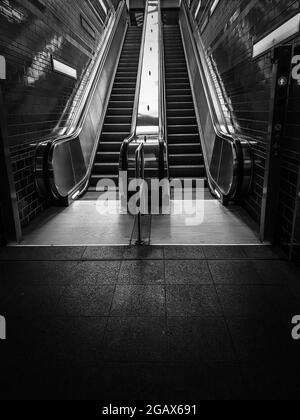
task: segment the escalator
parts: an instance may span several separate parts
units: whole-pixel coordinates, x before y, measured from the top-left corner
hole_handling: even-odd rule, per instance
[[[164,25],[164,40],[165,72],[166,84],[167,132],[167,138],[169,157],[169,173],[171,179],[191,179],[205,178],[205,169],[196,115],[183,45],[179,25]]]
[[[132,26],[128,28],[114,83],[103,127],[93,168],[89,187],[88,191],[92,192],[96,190],[98,182],[106,178],[114,180],[117,186],[118,180],[119,158],[120,150],[123,140],[131,133],[131,127],[135,97],[137,76],[138,72],[141,42],[143,27]]]

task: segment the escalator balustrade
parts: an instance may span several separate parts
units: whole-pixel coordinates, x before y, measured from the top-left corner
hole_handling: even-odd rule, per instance
[[[90,182],[89,191],[95,191],[99,181],[106,178],[114,180],[117,186],[118,180],[119,160],[120,150],[123,140],[130,135],[133,112],[137,77],[139,62],[142,33],[143,27],[132,26],[128,28],[117,71],[107,111],[95,161]]]

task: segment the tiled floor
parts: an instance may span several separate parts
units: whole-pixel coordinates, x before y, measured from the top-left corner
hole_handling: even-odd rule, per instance
[[[99,400],[152,399],[199,400],[214,399],[300,399],[300,369],[298,365],[300,342],[291,339],[291,321],[293,316],[300,313],[300,278],[298,269],[286,261],[280,251],[267,247],[192,247],[158,247],[130,248],[124,247],[8,248],[0,250],[0,314],[5,316],[7,321],[7,341],[0,341],[1,361],[0,398],[23,399],[95,399]]]
[[[153,216],[150,230],[148,224],[148,216],[144,218],[144,240],[148,242],[150,233],[152,245],[203,244],[259,244],[259,234],[257,226],[246,212],[239,205],[222,206],[219,201],[212,199],[207,199],[201,202],[200,209],[197,209],[196,217],[192,217],[188,205],[185,214],[177,214],[157,216]],[[130,241],[134,223],[133,216],[118,214],[103,215],[99,211],[99,205],[97,201],[77,201],[67,208],[49,208],[24,230],[24,237],[22,245],[82,245],[128,245]]]

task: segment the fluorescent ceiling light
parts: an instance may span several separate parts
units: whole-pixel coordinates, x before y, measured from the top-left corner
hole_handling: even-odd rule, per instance
[[[67,76],[73,78],[77,80],[77,71],[76,69],[61,62],[56,59],[53,58],[53,70],[57,72]]]
[[[298,33],[300,29],[300,12],[298,14],[282,25],[260,41],[253,45],[253,58],[254,58],[266,52],[276,45],[277,45],[286,40],[292,36]]]
[[[6,61],[5,57],[1,56],[0,57],[0,80],[5,80],[6,78]]]
[[[212,15],[217,7],[219,3],[220,0],[215,0],[211,8],[210,13]]]
[[[103,0],[99,0],[99,2],[101,5],[106,15],[107,15],[107,8],[104,3]]]
[[[200,0],[198,6],[196,10],[195,16],[195,20],[196,19],[199,13],[201,6],[202,1]]]

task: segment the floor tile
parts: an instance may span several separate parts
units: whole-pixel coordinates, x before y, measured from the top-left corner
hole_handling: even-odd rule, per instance
[[[19,318],[19,317],[28,319],[33,318],[53,315],[57,314],[59,302],[64,292],[65,287],[60,285],[45,286],[37,285],[22,285],[17,287],[7,300],[4,301],[1,306],[2,315],[8,318]]]
[[[262,245],[260,246],[256,245],[254,246],[244,246],[243,249],[248,258],[254,259],[257,260],[276,260],[281,258],[285,259],[287,257],[284,253],[283,251],[276,247],[270,246],[266,246]]]
[[[278,401],[285,400],[300,400],[300,369],[290,361],[286,360],[282,363],[261,362],[257,361],[250,363],[242,363],[242,372],[246,382],[248,391],[249,399],[254,400],[261,400],[265,401],[270,400]]]
[[[270,318],[233,318],[228,320],[229,328],[239,360],[244,362],[253,361],[268,362],[275,361],[279,364],[287,360],[289,360],[293,352],[292,346],[294,346],[294,350],[300,350],[300,347],[291,339],[291,327],[285,328],[280,319]]]
[[[105,363],[101,365],[86,369],[84,377],[82,381],[74,390],[73,398],[102,401],[137,401],[141,400],[154,401],[167,400],[167,369],[164,363]]]
[[[93,286],[102,285],[114,285],[118,282],[118,277],[121,265],[121,262],[117,261],[86,261],[78,264],[74,277],[73,285],[81,285],[81,284]]]
[[[0,260],[9,260],[16,261],[20,260],[29,261],[29,260],[36,261],[52,261],[63,260],[76,261],[80,260],[85,250],[85,247],[77,246],[79,247],[66,246],[68,247],[60,246],[25,246],[17,246],[11,247],[0,248]]]
[[[167,339],[165,317],[160,318],[156,317],[152,318],[129,317],[125,318],[114,317],[109,319],[105,335],[104,348],[104,360],[112,362],[157,362],[167,360]]]
[[[119,284],[130,284],[134,285],[143,284],[147,285],[154,284],[164,284],[164,261],[139,261],[125,261],[122,263],[119,278]]]
[[[169,247],[165,247],[165,258],[170,260],[175,259],[191,260],[196,259],[196,260],[205,258],[203,247],[197,246],[171,246]]]
[[[115,288],[109,285],[97,286],[77,285],[79,286],[71,286],[67,288],[59,304],[58,310],[60,315],[77,316],[103,316],[108,315],[110,310]]]
[[[266,317],[272,317],[274,314],[273,308],[271,304],[267,299],[264,293],[264,288],[261,286],[254,286],[244,285],[242,286],[217,286],[217,292],[225,314],[228,317],[255,317],[259,318]]]
[[[104,333],[107,322],[107,318],[101,317],[77,317],[73,318],[54,318],[50,320],[47,332],[47,338],[40,350],[43,354],[41,359],[48,365],[53,364],[63,366],[67,365],[79,369],[83,366],[94,366],[97,361],[103,352],[103,345]]]
[[[176,285],[167,285],[167,311],[169,316],[206,316],[210,317],[217,316],[222,316],[221,308],[219,304],[217,294],[213,286],[198,286],[190,285],[192,286]]]
[[[288,285],[291,284],[300,284],[300,271],[297,267],[292,264],[288,262],[282,261],[254,261],[253,264],[257,272],[260,276],[263,284],[284,284]]]
[[[231,342],[231,338],[228,332],[227,326],[223,318],[177,317],[170,317],[168,323],[169,360],[173,362],[185,362],[192,363],[196,361],[203,362],[229,362],[236,361],[236,359]]]
[[[207,284],[212,284],[212,280],[208,265],[206,261],[191,261],[181,260],[177,261],[165,261],[166,279],[167,284],[188,284],[192,285]]]
[[[296,293],[296,289],[285,286],[278,285],[264,286],[264,293],[268,302],[272,305],[274,315],[280,317],[284,322],[288,322],[296,315],[300,314],[300,295]]]
[[[162,316],[165,312],[165,293],[164,286],[156,285],[147,286],[141,285],[118,285],[116,289],[111,312],[111,316]]]
[[[211,364],[205,363],[203,364],[196,363],[192,364],[172,364],[168,365],[168,399],[182,401],[225,400],[236,400],[245,399],[247,394],[243,379],[238,365],[234,363],[221,363]]]
[[[255,270],[252,262],[244,261],[209,261],[209,265],[213,280],[215,284],[241,285],[242,284],[261,284],[262,282],[260,277]]]
[[[2,276],[7,279],[13,279],[24,285],[44,285],[48,286],[55,285],[68,285],[75,279],[79,263],[74,261],[21,261],[17,262],[5,262],[2,266],[3,269]]]
[[[126,247],[126,249],[124,255],[124,259],[127,260],[140,260],[138,259],[145,260],[155,260],[164,259],[164,251],[162,247],[156,246],[144,246],[140,247],[133,246],[129,247]]]
[[[243,246],[206,246],[202,249],[204,249],[205,258],[210,259],[245,259],[246,255],[242,247]]]
[[[123,246],[117,246],[105,247],[101,246],[95,247],[90,246],[88,247],[87,247],[83,255],[83,260],[122,260],[125,252],[127,247]]]

